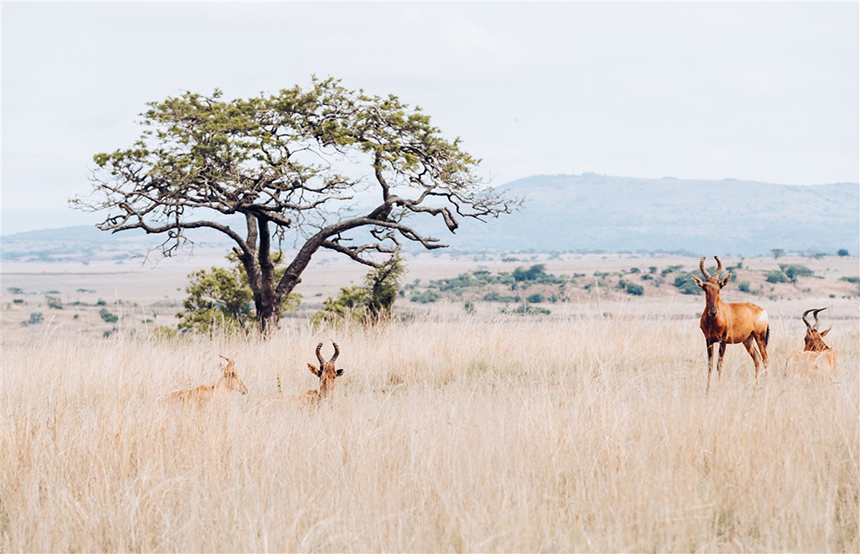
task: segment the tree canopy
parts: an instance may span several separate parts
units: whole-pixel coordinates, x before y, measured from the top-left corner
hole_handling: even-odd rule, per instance
[[[188,241],[190,229],[213,228],[231,238],[253,294],[259,328],[264,331],[277,324],[281,307],[318,250],[327,249],[377,268],[407,240],[429,249],[445,247],[439,238],[422,234],[412,223],[414,216],[436,217],[451,234],[464,218],[484,219],[513,211],[518,201],[497,196],[476,173],[479,161],[461,149],[459,139],[447,140],[420,108],[412,107],[392,95],[382,97],[344,88],[338,79],[314,79],[307,91],[297,86],[274,94],[227,101],[219,90],[208,96],[190,92],[148,104],[149,109],[141,115],[142,134],[131,147],[94,155],[93,193],[71,200],[80,209],[107,212],[98,228],[113,232],[139,228],[148,233],[165,234],[162,251],[168,257]],[[280,278],[275,276],[273,258],[285,239],[295,241],[297,250]],[[369,202],[360,193],[369,193]]]

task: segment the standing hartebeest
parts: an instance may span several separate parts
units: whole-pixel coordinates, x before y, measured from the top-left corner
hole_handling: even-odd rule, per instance
[[[769,328],[767,314],[761,307],[751,303],[723,303],[720,298],[720,291],[729,281],[732,275],[728,273],[721,278],[722,264],[719,258],[715,256],[718,268],[712,277],[704,268],[705,256],[700,259],[699,267],[705,278],[704,282],[693,274],[692,278],[697,285],[705,291],[706,305],[700,320],[700,327],[705,337],[708,357],[707,391],[709,387],[713,363],[713,345],[719,342],[719,354],[717,364],[718,377],[720,377],[725,350],[727,344],[743,343],[754,362],[756,382],[758,378],[761,358],[766,373],[768,366],[768,357],[766,349],[769,337]],[[753,342],[758,346],[759,352],[756,352]]]
[[[824,343],[823,338],[833,327],[820,332],[817,328],[818,324],[818,313],[828,308],[806,310],[802,315],[802,319],[807,328],[804,340],[804,350],[793,354],[786,367],[787,374],[789,365],[798,369],[810,377],[823,377],[835,374],[838,366],[838,356],[837,351],[832,349]],[[814,324],[810,324],[806,318],[811,311],[814,317]]]
[[[320,352],[324,343],[320,342],[316,348],[316,355],[320,365],[317,367],[312,364],[308,363],[307,367],[312,374],[319,378],[319,389],[311,390],[296,398],[300,402],[307,405],[319,405],[323,399],[328,397],[333,394],[335,386],[335,378],[341,376],[345,370],[341,369],[336,369],[334,364],[339,354],[339,347],[333,340],[334,354],[328,362],[324,362]]]
[[[244,395],[248,393],[248,388],[239,377],[233,360],[220,355],[220,357],[228,362],[223,371],[223,375],[214,386],[206,385],[202,385],[193,389],[172,391],[170,394],[171,399],[189,402],[200,402],[228,395],[232,391],[237,391]]]

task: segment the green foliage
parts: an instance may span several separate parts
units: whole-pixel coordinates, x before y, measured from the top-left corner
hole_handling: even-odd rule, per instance
[[[42,312],[35,312],[30,314],[29,320],[25,324],[32,325],[36,325],[42,323],[44,319]]]
[[[750,288],[750,283],[746,281],[742,281],[738,283],[738,288],[740,292],[749,293],[751,289]]]
[[[521,300],[520,296],[512,296],[502,295],[495,291],[485,294],[482,300],[489,302],[500,302],[509,303],[513,302],[517,303]]]
[[[644,287],[638,284],[627,282],[624,291],[628,294],[636,296],[642,296],[644,293]]]
[[[49,308],[53,309],[62,310],[63,306],[62,302],[60,298],[55,296],[46,296],[46,302]]]
[[[190,281],[186,291],[189,295],[183,302],[184,311],[177,314],[182,328],[201,333],[209,333],[215,328],[250,330],[256,320],[256,312],[253,299],[253,293],[249,284],[247,274],[235,255],[231,253],[227,258],[232,264],[225,268],[213,267],[208,270],[203,269],[189,274]],[[282,307],[282,313],[298,310],[301,300],[301,295],[291,294]],[[276,256],[274,273],[276,282],[281,278],[286,270],[280,256]]]
[[[391,317],[395,301],[398,295],[399,281],[405,270],[401,259],[398,255],[394,255],[379,267],[371,269],[365,277],[365,287],[368,292],[366,307],[369,319],[374,323]]]
[[[662,270],[661,271],[661,276],[665,277],[667,275],[674,272],[681,270],[683,266],[679,265],[674,265],[666,267]]]
[[[552,314],[550,310],[542,307],[525,304],[519,304],[516,309],[510,310],[503,308],[500,312],[506,314],[527,315],[547,315]]]
[[[814,276],[814,272],[809,268],[805,266],[797,264],[779,264],[780,269],[791,283],[796,283],[798,277]]]
[[[842,281],[848,282],[854,284],[860,284],[860,277],[854,276],[844,276],[839,279]]]
[[[837,251],[837,255],[841,257],[846,257],[850,255],[849,251],[846,249],[840,249]]]
[[[564,280],[551,274],[546,273],[544,264],[536,264],[527,269],[520,267],[516,268],[512,273],[515,282],[530,282],[544,284],[557,284],[565,281]]]
[[[702,290],[692,281],[691,274],[677,275],[674,281],[674,286],[679,289],[680,292],[684,294],[693,295],[699,294]]]
[[[400,257],[395,255],[379,267],[371,269],[366,276],[364,286],[342,287],[338,296],[324,300],[323,308],[311,318],[311,324],[318,325],[325,323],[333,324],[344,323],[354,323],[366,325],[372,325],[389,319],[392,315],[394,303],[398,295],[399,280],[405,270]],[[435,298],[427,299],[426,302],[435,302],[439,295]],[[414,292],[411,301],[416,302],[416,296]]]
[[[178,339],[182,336],[180,331],[171,327],[161,325],[163,326],[156,326],[152,331],[152,337],[156,340],[170,341]]]
[[[781,271],[776,270],[772,270],[765,273],[765,278],[768,283],[784,283],[788,282],[786,275]]]
[[[324,302],[322,309],[312,316],[311,321],[312,325],[320,325],[324,323],[334,324],[346,322],[363,323],[366,319],[366,307],[370,295],[366,288],[359,286],[341,287],[338,297],[333,298],[329,297]]]
[[[102,308],[99,313],[100,317],[107,323],[114,323],[118,321],[118,316],[113,314],[105,308]]]
[[[6,290],[11,294],[23,294],[23,290],[21,288],[15,287],[10,287]]]
[[[423,291],[417,291],[413,293],[410,299],[411,302],[420,303],[420,304],[433,303],[440,299],[442,296],[435,291],[430,289]]]
[[[542,303],[546,300],[545,299],[543,295],[539,293],[529,295],[526,299],[526,303],[533,304]]]

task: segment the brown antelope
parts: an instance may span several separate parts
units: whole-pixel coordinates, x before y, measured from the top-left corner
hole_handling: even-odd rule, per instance
[[[223,369],[223,375],[214,386],[204,385],[188,390],[178,390],[170,392],[170,398],[176,400],[188,402],[201,402],[217,398],[225,397],[232,391],[237,391],[244,395],[248,393],[248,388],[239,377],[233,360],[223,356],[219,356],[223,359],[227,361],[227,365]]]
[[[719,342],[719,353],[717,363],[717,373],[720,378],[726,345],[731,344],[742,343],[754,361],[756,382],[758,378],[761,358],[766,373],[768,366],[768,357],[766,349],[769,337],[769,328],[767,314],[761,307],[751,303],[723,303],[720,298],[720,291],[729,281],[732,275],[728,273],[721,278],[722,264],[719,258],[715,256],[717,268],[713,276],[708,274],[704,267],[705,256],[700,259],[699,268],[705,278],[704,282],[693,274],[692,279],[705,292],[706,305],[700,320],[700,327],[705,337],[708,357],[707,391],[709,387],[713,363],[713,345]],[[754,342],[760,351],[756,352]]]
[[[832,327],[820,332],[817,328],[818,324],[818,313],[828,308],[806,310],[803,314],[802,319],[807,328],[804,340],[804,350],[800,352],[795,352],[790,359],[785,372],[789,372],[788,365],[792,366],[810,377],[825,377],[829,375],[835,375],[838,367],[838,353],[824,343],[823,338],[828,334]],[[807,316],[812,311],[814,318],[814,324],[808,323]]]
[[[333,340],[334,354],[328,362],[324,362],[321,353],[323,344],[321,341],[316,348],[316,355],[320,365],[317,367],[310,363],[307,364],[309,371],[314,375],[319,378],[319,388],[311,390],[302,395],[294,398],[304,405],[318,406],[322,400],[333,395],[335,386],[335,378],[343,375],[344,369],[336,369],[334,364],[339,354],[339,347]]]

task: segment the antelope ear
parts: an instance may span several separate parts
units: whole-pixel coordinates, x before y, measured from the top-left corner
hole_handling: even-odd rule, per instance
[[[831,327],[829,327],[829,328],[822,332],[820,332],[820,336],[823,337],[833,328]]]
[[[320,376],[320,370],[315,366],[309,363],[308,362],[307,366],[310,372],[314,375],[318,377]]]
[[[336,372],[336,376],[342,376],[344,372],[344,369],[337,369]]]
[[[694,275],[691,276],[696,285],[703,289],[704,289],[704,285],[701,279]]]
[[[721,288],[726,286],[726,285],[729,281],[731,279],[732,275],[733,274],[729,273],[722,279],[721,278],[720,284]]]

